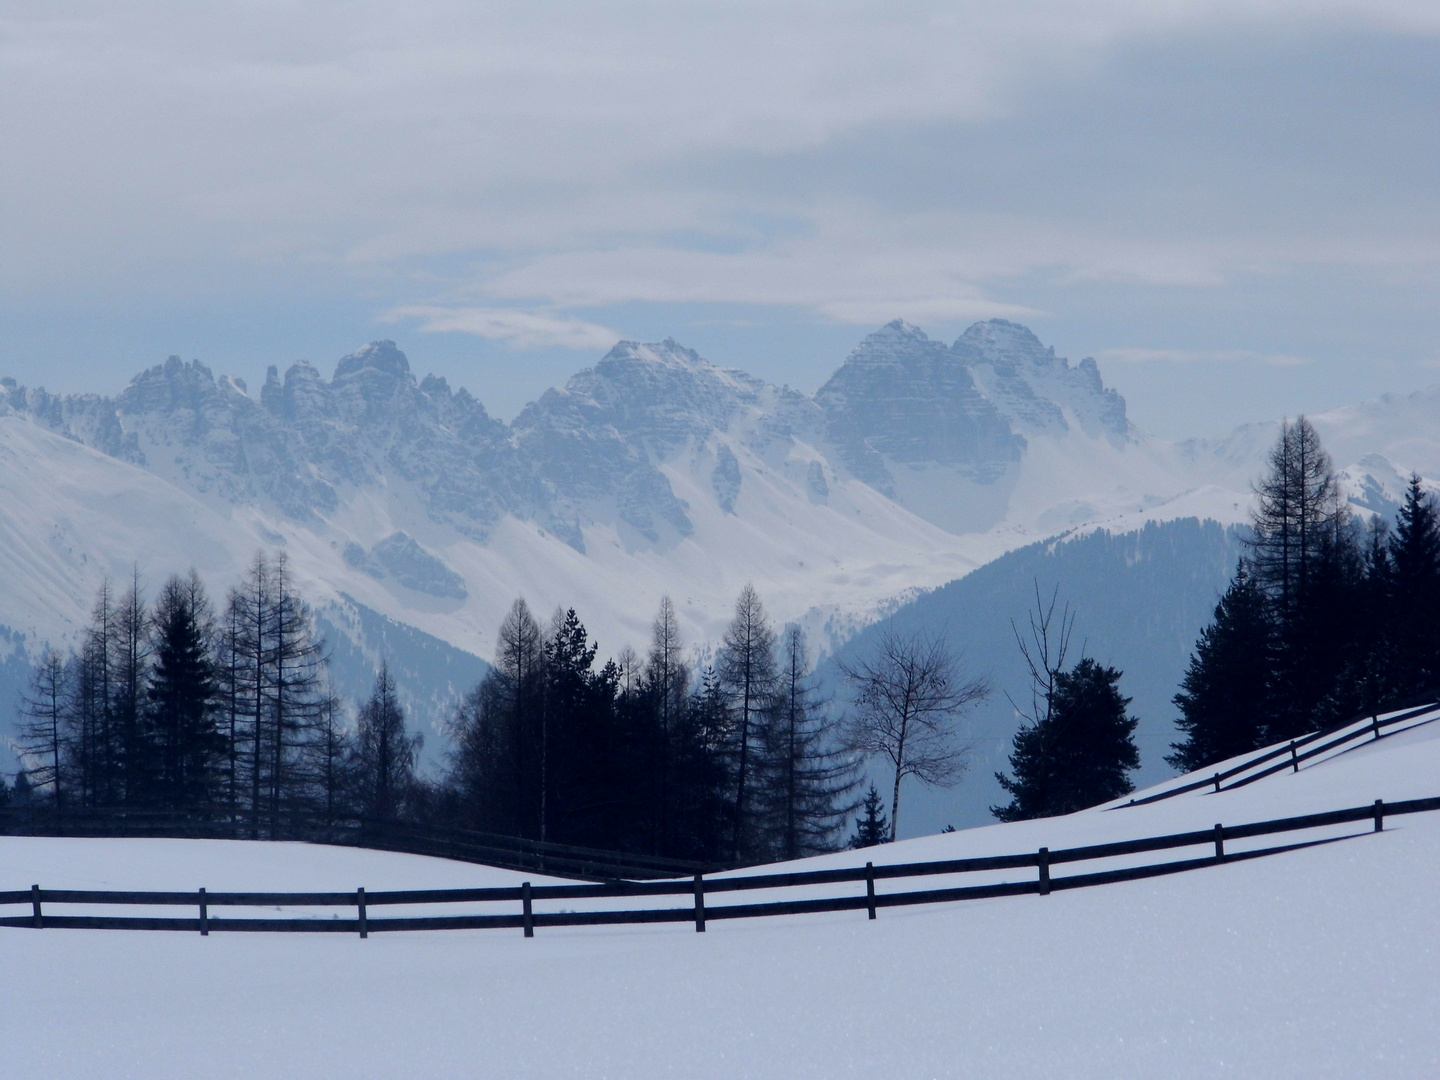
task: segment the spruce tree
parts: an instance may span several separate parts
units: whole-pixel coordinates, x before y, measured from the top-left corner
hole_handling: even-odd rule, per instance
[[[1010,763],[1013,776],[996,773],[998,782],[1013,798],[1007,806],[990,808],[1001,821],[1009,821],[1066,814],[1116,798],[1134,789],[1126,774],[1139,767],[1139,754],[1132,737],[1138,722],[1126,712],[1130,701],[1118,691],[1119,671],[1085,657],[1069,671],[1056,673],[1048,718],[1021,728],[1014,737]]]
[[[1183,772],[1194,771],[1263,745],[1269,704],[1270,679],[1275,657],[1274,624],[1269,601],[1242,559],[1225,593],[1216,606],[1212,622],[1201,633],[1180,688],[1173,701],[1182,714],[1177,724],[1184,736],[1165,761]]]
[[[722,862],[733,858],[735,768],[736,758],[730,753],[735,726],[731,699],[714,667],[705,666],[699,673],[699,682],[682,715],[673,760],[675,790],[670,853],[676,857],[708,862]]]
[[[613,704],[613,682],[609,673],[597,673],[592,669],[598,650],[573,608],[557,611],[544,646],[545,680],[541,767],[540,839],[579,844],[603,844],[606,838],[593,830],[595,811],[608,803],[610,732]]]
[[[1397,520],[1393,541],[1389,547],[1393,568],[1390,584],[1389,624],[1391,643],[1391,689],[1395,699],[1408,700],[1440,689],[1440,520],[1433,499],[1424,493],[1419,476],[1412,474]]]
[[[23,768],[18,771],[12,788],[9,794],[9,803],[11,807],[21,810],[29,810],[33,808],[36,801],[35,791],[27,771]]]
[[[492,668],[459,705],[453,725],[457,743],[451,759],[451,780],[458,794],[462,818],[473,827],[513,836],[539,838],[539,784],[545,660],[543,634],[523,598],[517,598],[500,625]]]
[[[886,819],[882,798],[873,781],[861,805],[860,813],[856,821],[855,831],[848,843],[849,848],[858,849],[880,845],[890,840],[890,829]]]
[[[414,766],[421,743],[420,735],[411,736],[406,729],[406,719],[397,697],[395,683],[385,662],[381,663],[370,698],[359,709],[350,776],[354,785],[357,806],[362,816],[382,820],[398,818],[415,782]]]
[[[197,574],[192,570],[187,580],[173,575],[162,589],[153,613],[153,650],[143,715],[145,744],[152,763],[148,770],[151,802],[168,810],[185,810],[208,806],[221,790],[226,743],[216,710],[219,689],[212,647],[214,628],[210,605]]]

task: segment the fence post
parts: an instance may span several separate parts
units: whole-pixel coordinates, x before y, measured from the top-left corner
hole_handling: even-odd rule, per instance
[[[1219,793],[1221,789],[1221,778],[1219,773],[1216,772],[1213,780],[1215,793]]]
[[[365,893],[364,887],[357,888],[358,930],[361,939],[368,938],[367,915]]]
[[[31,889],[32,907],[32,915],[33,927],[37,929],[43,928],[43,922],[41,902],[41,891],[38,884],[34,884]]]
[[[1223,826],[1219,823],[1215,823],[1214,830],[1215,858],[1217,862],[1223,862],[1225,858],[1224,849],[1224,843]]]
[[[1039,875],[1038,890],[1040,895],[1048,895],[1051,887],[1049,865],[1049,847],[1041,847],[1038,852],[1037,861]]]
[[[1292,773],[1298,773],[1298,757],[1295,742],[1292,740],[1290,744],[1290,748],[1292,759]]]
[[[1383,825],[1384,809],[1383,800],[1377,799],[1374,803],[1374,808],[1373,812],[1374,818],[1374,832],[1379,832],[1383,831]]]
[[[1372,729],[1374,738],[1378,740],[1381,736],[1381,734],[1378,723],[1378,713],[1372,717]]]
[[[202,887],[199,890],[198,896],[199,908],[199,923],[201,936],[208,936],[209,931],[208,926],[208,906],[207,902],[206,889]]]
[[[871,921],[876,919],[876,905],[873,866],[873,862],[866,861],[866,879],[867,897],[868,917]]]
[[[704,898],[704,889],[703,876],[697,872],[694,876],[694,913],[695,929],[698,934],[706,931],[706,918]]]
[[[522,886],[523,928],[524,937],[529,938],[534,937],[533,926],[533,916],[531,894],[531,885],[530,881],[524,881]]]

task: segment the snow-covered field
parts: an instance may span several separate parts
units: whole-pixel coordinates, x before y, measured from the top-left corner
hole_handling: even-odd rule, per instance
[[[543,929],[530,941],[514,931],[302,936],[0,930],[0,1053],[6,1075],[60,1077],[977,1077],[1434,1077],[1440,1073],[1440,923],[1433,896],[1440,851],[1440,814],[1413,814],[1336,844],[1147,881],[1017,898],[862,913],[714,922],[703,936],[686,926]],[[337,890],[511,884],[523,875],[424,858],[284,844],[0,838],[0,887]],[[1440,722],[1413,729],[1237,791],[917,839],[867,853],[880,861],[904,861],[1064,846],[1440,794]],[[810,862],[849,865],[853,853]]]

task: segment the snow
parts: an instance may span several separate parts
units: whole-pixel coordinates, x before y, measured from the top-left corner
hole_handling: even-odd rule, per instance
[[[997,473],[960,462],[883,460],[895,483],[893,500],[847,471],[822,431],[822,411],[814,400],[704,361],[675,344],[627,345],[550,396],[551,423],[603,441],[615,394],[636,411],[626,438],[647,444],[657,478],[670,486],[693,531],[646,540],[599,495],[564,537],[543,526],[544,516],[500,509],[479,536],[428,510],[424,490],[378,456],[353,477],[335,480],[335,500],[290,517],[264,498],[234,495],[254,478],[229,472],[223,448],[190,437],[191,411],[165,411],[171,374],[179,391],[210,377],[178,365],[145,373],[134,404],[153,411],[126,415],[149,464],[134,466],[54,433],[22,409],[0,408],[0,620],[36,651],[45,640],[67,642],[83,624],[102,576],[123,581],[136,567],[152,589],[170,573],[195,564],[217,596],[238,579],[258,547],[285,547],[301,591],[317,606],[338,610],[348,598],[478,656],[491,655],[496,627],[517,594],[544,617],[557,605],[574,605],[606,655],[644,644],[661,595],[673,596],[686,638],[697,647],[717,639],[740,587],[753,581],[776,620],[800,622],[825,652],[918,592],[946,583],[1016,547],[1075,529],[1134,530],[1148,522],[1195,516],[1227,523],[1243,522],[1277,424],[1252,424],[1218,440],[1168,443],[1123,426],[1123,404],[1046,351],[1020,327],[987,325],[1001,352],[1030,349],[1022,368],[1038,396],[1016,396],[1013,376],[991,387],[1003,412],[1027,440],[1020,461],[991,462]],[[1387,397],[1312,417],[1343,472],[1348,493],[1375,509],[1388,508],[1410,468],[1440,474],[1440,430],[1434,422],[1439,388],[1406,397]],[[403,574],[379,580],[345,562],[347,547],[367,550],[401,532],[465,583],[436,595],[406,587]],[[714,470],[724,454],[735,460],[740,480],[717,494]],[[390,430],[373,417],[354,430],[355,447]],[[211,406],[222,412],[241,397],[223,386]],[[972,373],[993,384],[997,370],[976,361]],[[424,458],[424,440],[405,451]]]
[[[682,926],[544,929],[528,941],[517,931],[307,936],[0,930],[0,1042],[10,1074],[55,1077],[937,1077],[1432,1077],[1440,1073],[1440,931],[1432,905],[1440,814],[1413,814],[1334,844],[1162,878],[1050,894],[881,911],[874,923],[860,913],[712,922],[704,936]],[[901,861],[1056,847],[1440,794],[1440,723],[1428,723],[1228,793],[1191,793],[1160,802],[917,839],[866,852],[874,860]],[[85,887],[366,889],[513,882],[517,874],[406,856],[276,843],[0,839],[0,887]],[[855,865],[849,852],[806,863]]]

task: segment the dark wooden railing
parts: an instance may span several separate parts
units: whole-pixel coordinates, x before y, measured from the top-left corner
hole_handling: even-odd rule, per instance
[[[707,921],[865,909],[872,920],[879,908],[1052,892],[1166,875],[1353,838],[1358,833],[1305,839],[1243,851],[1226,851],[1225,843],[1366,822],[1374,833],[1383,831],[1385,817],[1440,810],[1440,797],[1385,804],[1378,799],[1371,805],[1293,817],[1072,848],[926,862],[713,877],[696,874],[687,880],[609,882],[407,891],[300,893],[155,892],[30,889],[0,893],[0,907],[29,907],[29,912],[0,917],[0,927],[199,931],[343,932],[366,937],[374,931],[520,928],[528,938],[539,927],[692,922],[697,932],[705,931]],[[890,892],[876,890],[879,881],[1010,870],[1034,870],[1025,879]],[[535,911],[537,901],[578,900],[685,896],[690,903],[676,907]],[[1205,855],[1134,866],[1113,867],[1065,875],[1053,874],[1054,867],[1188,847],[1206,847]],[[864,891],[755,903],[711,903],[709,899],[725,894],[863,883]],[[178,907],[194,910],[194,917],[57,915],[46,905]],[[214,917],[213,908],[325,907],[354,911],[354,918]],[[511,910],[501,913],[372,917],[373,908],[451,904],[509,904]]]
[[[1211,777],[1199,779],[1109,808],[1113,810],[1153,803],[1198,790],[1222,791],[1236,789],[1287,769],[1298,771],[1300,764],[1336,748],[1382,738],[1390,729],[1433,713],[1424,723],[1440,720],[1440,703],[1431,702],[1381,719],[1379,714],[1366,715],[1308,734],[1259,752],[1224,770],[1215,772]]]

